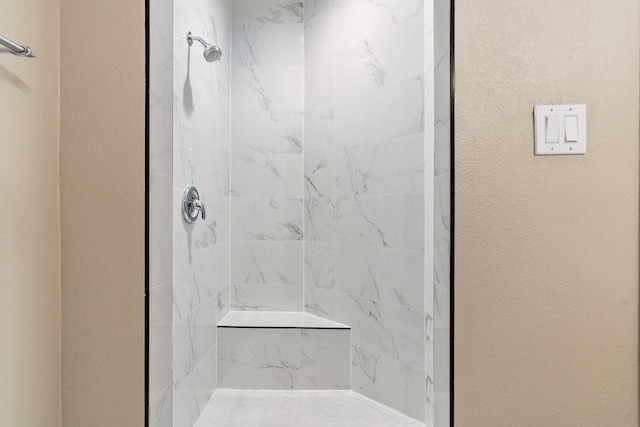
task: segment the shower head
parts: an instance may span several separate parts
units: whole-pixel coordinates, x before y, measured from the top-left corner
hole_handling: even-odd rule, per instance
[[[216,45],[211,45],[206,48],[205,49],[203,54],[206,61],[209,62],[219,61],[222,55],[222,51],[221,48]]]
[[[196,36],[193,36],[191,32],[188,32],[187,37],[188,43],[190,47],[193,43],[193,40],[197,40],[199,42],[203,45],[205,49],[203,55],[207,62],[212,62],[220,60],[221,56],[222,56],[222,52],[221,48],[216,45],[211,45],[201,38]]]

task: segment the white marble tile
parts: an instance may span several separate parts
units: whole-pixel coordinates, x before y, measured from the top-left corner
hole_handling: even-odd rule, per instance
[[[305,66],[305,83],[304,87],[305,101],[306,105],[319,105],[334,100],[336,95],[336,56],[331,56],[312,65]]]
[[[425,252],[425,257],[424,259],[425,265],[424,300],[424,310],[425,314],[431,316],[433,319],[434,313],[434,303],[435,295],[433,275],[433,264],[434,258],[432,254],[428,252]]]
[[[207,211],[207,217],[212,215],[213,223],[213,230],[215,233],[215,243],[217,244],[224,241],[229,241],[230,231],[230,198],[226,196],[213,194],[213,197],[208,197],[208,205],[206,205]]]
[[[310,286],[304,286],[304,311],[313,315],[328,319],[337,320],[336,315],[336,293],[332,290],[327,290]]]
[[[268,426],[291,427],[329,426],[338,427],[419,427],[425,424],[351,391],[317,391],[307,390],[285,391],[253,390],[228,390],[218,389],[198,421],[195,427],[239,427],[263,425]]]
[[[422,75],[424,71],[424,20],[421,14],[410,20],[393,27],[388,32],[375,33],[344,49],[339,51],[336,62],[336,94],[338,98],[365,93],[381,86]]]
[[[424,371],[417,368],[381,355],[370,352],[357,346],[353,346],[352,353],[352,386],[353,390],[421,421],[425,420],[425,390],[424,381],[425,375]]]
[[[305,197],[312,197],[331,196],[335,194],[336,184],[336,177],[335,154],[333,149],[318,151],[304,154],[304,161]]]
[[[304,61],[303,16],[303,3],[292,0],[270,0],[256,3],[250,0],[233,0],[232,5],[232,11],[233,27],[232,31],[233,57],[233,64],[244,66],[302,66]]]
[[[231,233],[231,240],[260,240],[293,241],[303,240],[303,226],[302,222],[303,210],[303,199],[283,198],[241,198],[237,197],[230,200],[233,219]]]
[[[172,427],[172,388],[169,384],[163,391],[160,396],[153,401],[152,402],[149,407],[149,427]]]
[[[301,154],[255,154],[246,152],[232,152],[231,161],[231,190],[233,195],[241,197],[303,197],[303,159]]]
[[[344,329],[349,327],[341,323],[331,321],[318,316],[313,315],[308,313],[301,313],[300,327],[303,328],[318,329],[327,328],[331,328]]]
[[[450,27],[450,23],[451,13],[450,9],[451,5],[451,0],[433,0],[434,12],[434,25],[435,29],[434,34],[434,58],[437,64],[443,58],[450,49],[451,40]]]
[[[151,287],[164,283],[172,279],[172,268],[171,264],[172,254],[172,234],[171,229],[173,220],[172,215],[172,177],[153,173],[149,173],[149,180],[149,283]]]
[[[314,64],[334,54],[336,49],[335,42],[335,9],[334,0],[309,0],[304,2],[304,35],[305,65]]]
[[[172,382],[172,363],[171,359],[172,351],[172,289],[170,281],[150,289],[149,298],[149,394],[149,401],[153,402],[160,398]],[[158,404],[157,408],[160,413],[163,411],[162,404]]]
[[[150,141],[149,150],[149,166],[150,172],[171,175],[173,166],[172,163],[172,134],[173,113],[172,100],[173,92],[172,73],[172,69],[171,65],[164,64],[158,59],[153,54],[150,58],[149,95],[149,137]]]
[[[173,391],[172,396],[173,407],[172,414],[172,426],[182,426],[189,427],[195,424],[211,398],[214,390],[204,390],[185,388],[187,389],[179,388]]]
[[[307,100],[304,117],[305,125],[304,150],[306,154],[314,152],[332,149],[334,147],[335,135],[335,102],[333,101],[321,104],[314,104]]]
[[[449,393],[450,389],[450,330],[446,329],[434,329],[434,365],[435,371],[434,382],[435,392]]]
[[[335,243],[336,239],[336,208],[335,199],[330,197],[314,197],[305,199],[305,240],[312,242]]]
[[[289,311],[302,310],[303,290],[302,284],[264,284],[250,285],[232,285],[230,289],[230,310],[259,311]]]
[[[335,137],[337,145],[353,145],[377,139],[383,139],[424,132],[424,101],[423,96],[424,86],[422,77],[416,77],[380,87],[365,94],[341,98],[336,101],[335,114]]]
[[[434,400],[435,400],[435,408],[434,425],[436,427],[447,427],[451,426],[450,417],[450,397],[449,393],[436,392]]]
[[[211,72],[211,65],[203,60],[201,47],[196,44],[189,48],[186,39],[187,30],[184,31],[185,36],[178,36],[175,41],[177,43],[174,49],[175,57],[173,75],[173,119],[213,139],[219,133],[216,125],[222,123],[228,111],[228,105],[224,111],[222,106],[210,101],[218,98],[222,100],[227,98],[228,87],[214,85],[213,77],[202,74]],[[177,136],[174,132],[174,141]]]
[[[450,205],[450,172],[446,172],[435,177],[434,220],[435,235],[434,246],[435,253],[434,260],[434,281],[448,289],[450,286]]]
[[[305,285],[326,289],[335,289],[335,283],[336,253],[336,247],[331,244],[316,243],[310,242],[305,242],[305,247],[304,260],[305,264],[304,269],[304,281]]]
[[[348,326],[312,315],[308,313],[297,311],[283,312],[285,311],[230,311],[218,324],[220,330],[227,328],[300,328],[327,329],[341,329],[348,330]]]
[[[395,250],[379,248],[344,246],[339,245],[336,252],[336,290],[344,293],[399,305],[422,309],[424,301],[424,279],[425,269],[424,262],[425,254],[421,251]]]
[[[298,384],[299,366],[299,344],[273,342],[267,343],[244,343],[222,342],[218,344],[218,388],[248,389],[260,389],[283,390],[296,388]]]
[[[229,310],[229,290],[230,282],[229,259],[229,250],[230,244],[228,241],[217,245],[216,252],[216,289],[217,309],[219,312],[224,313]]]
[[[435,86],[434,97],[435,107],[434,111],[435,115],[435,143],[434,147],[435,155],[435,174],[438,175],[451,169],[451,145],[450,96],[450,57],[447,53],[435,70],[434,76]]]
[[[352,343],[358,346],[417,367],[424,369],[425,357],[425,347],[424,343],[425,331],[424,316],[420,310],[377,302],[368,299],[337,293],[336,316],[339,321],[348,325],[352,328]]]
[[[433,318],[429,315],[425,315],[425,371],[430,381],[434,376],[434,339],[435,341],[434,332],[434,322]]]
[[[172,54],[173,36],[172,32],[173,28],[173,0],[155,0],[149,4],[149,17],[150,39],[150,58],[157,60],[166,67],[172,68]],[[156,68],[152,68],[152,72],[155,72]],[[171,84],[169,84],[169,89],[171,88]]]
[[[215,171],[210,166],[217,154],[216,146],[212,137],[182,123],[174,119],[173,172],[174,179],[173,184],[175,188],[182,188],[187,185],[193,184],[201,187],[207,184],[209,188],[213,188],[216,178]],[[211,194],[211,190],[206,193]]]
[[[302,242],[273,242],[251,241],[233,241],[231,245],[230,258],[231,267],[230,274],[231,284],[301,284],[303,280],[303,249]]]
[[[422,14],[423,10],[423,0],[387,0],[376,2],[372,2],[365,0],[336,0],[336,41],[339,46],[352,45],[373,34],[381,33]]]
[[[278,110],[260,109],[238,106],[234,103],[232,128],[233,142],[233,151],[249,157],[270,154],[294,154],[302,152],[303,138],[303,128],[304,120],[302,108],[298,110]]]
[[[205,193],[204,190],[200,192],[201,199],[207,209],[207,213],[206,220],[199,219],[193,223],[189,224],[185,222],[182,213],[182,197],[184,188],[175,188],[174,186],[172,200],[172,217],[173,215],[172,238],[173,256],[191,253],[196,250],[205,248],[216,244],[218,237],[218,233],[216,221],[216,215],[210,209],[210,202],[214,197],[210,198],[209,193]]]
[[[233,67],[233,98],[231,103],[233,119],[232,124],[233,146],[235,154],[252,156],[268,154],[286,154],[301,153],[303,137],[304,73],[302,67],[239,67]]]
[[[438,283],[434,283],[435,292],[434,305],[434,328],[439,329],[449,329],[450,325],[450,292],[448,288],[446,288]]]
[[[318,345],[341,346],[343,345],[350,346],[350,339],[351,331],[348,329],[300,329],[300,341],[301,345]]]
[[[426,400],[425,411],[426,415],[425,420],[425,427],[433,427],[438,424],[436,424],[435,408],[436,400],[434,393],[433,381],[429,375],[427,375],[426,382]],[[439,424],[440,427],[450,427],[450,424],[448,422],[445,424]],[[447,412],[448,412],[448,407],[446,408]]]
[[[183,319],[192,313],[209,300],[217,297],[217,290],[215,285],[216,271],[216,248],[214,246],[202,249],[195,250],[190,254],[185,254],[174,257],[173,302],[173,313],[174,322]]]
[[[184,379],[185,380],[198,364],[213,347],[216,341],[216,312],[202,309],[196,311],[173,325],[173,356],[172,360],[174,389],[180,385]]]
[[[350,345],[334,345],[300,344],[300,351],[299,389],[332,389],[345,390],[350,388]]]
[[[336,241],[339,244],[360,245],[374,247],[423,250],[424,246],[424,197],[422,193],[404,193],[402,194],[388,194],[376,196],[364,196],[342,197],[338,199],[336,206]]]
[[[419,133],[360,145],[339,147],[336,151],[336,189],[338,195],[375,194],[410,192],[424,192],[424,133]]]
[[[305,239],[310,242],[318,242],[334,244],[336,240],[336,214],[335,199],[327,197],[314,197],[305,199]]]
[[[292,328],[288,329],[284,328],[274,328],[276,329],[264,328],[238,327],[239,328],[227,327],[220,327],[218,330],[218,343],[229,343],[236,344],[240,343],[251,344],[260,344],[285,343],[297,345],[299,342],[299,337],[300,333],[298,329]],[[295,324],[299,323],[299,318],[295,315],[296,319]],[[275,318],[274,316],[266,316],[266,319],[270,317]],[[281,314],[290,314],[288,313],[278,313]]]
[[[175,388],[174,392],[190,390],[207,390],[212,391],[216,388],[217,382],[217,344],[214,344],[207,353],[188,376],[182,381],[179,386]]]
[[[274,121],[278,119],[277,112],[281,110],[302,111],[304,103],[304,71],[301,66],[279,67],[254,66],[250,67],[233,66],[232,71],[232,79],[233,95],[232,104],[234,109],[239,108],[263,110],[272,112]],[[242,120],[243,118],[234,116],[234,120]]]

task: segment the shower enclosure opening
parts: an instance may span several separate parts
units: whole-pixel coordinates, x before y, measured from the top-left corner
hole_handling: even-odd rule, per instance
[[[149,270],[148,425],[181,427],[244,426],[261,422],[273,425],[449,426],[450,162],[450,0],[182,0],[149,3]]]

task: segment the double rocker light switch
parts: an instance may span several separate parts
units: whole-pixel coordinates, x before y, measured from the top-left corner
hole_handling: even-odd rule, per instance
[[[534,109],[535,133],[535,155],[586,154],[586,105],[581,104],[579,105],[537,105]]]

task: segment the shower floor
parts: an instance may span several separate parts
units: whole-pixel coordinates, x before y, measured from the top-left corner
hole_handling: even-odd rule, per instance
[[[311,391],[307,390],[287,391],[257,390],[237,390],[217,389],[194,427],[310,427],[314,426],[355,427],[424,427],[424,424],[351,391]]]

